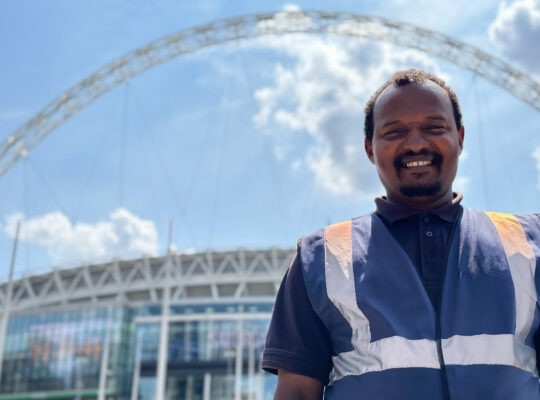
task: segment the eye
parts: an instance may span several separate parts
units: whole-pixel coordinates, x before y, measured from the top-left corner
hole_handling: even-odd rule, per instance
[[[424,129],[429,132],[436,133],[441,133],[445,131],[445,126],[441,125],[433,124],[432,124],[425,126]]]
[[[401,135],[406,133],[407,131],[407,129],[403,127],[398,127],[385,132],[384,135],[385,136],[391,136],[389,137]]]

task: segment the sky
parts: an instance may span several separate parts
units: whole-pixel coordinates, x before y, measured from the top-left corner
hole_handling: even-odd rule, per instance
[[[363,153],[363,107],[370,94],[395,70],[412,67],[425,69],[442,76],[457,92],[464,113],[465,143],[454,188],[464,194],[464,206],[520,214],[540,211],[540,114],[536,109],[476,73],[430,54],[366,37],[296,34],[257,37],[206,47],[154,67],[107,92],[49,134],[0,178],[0,279],[7,277],[18,220],[21,225],[15,265],[15,277],[92,263],[177,252],[238,249],[293,248],[298,237],[333,222],[371,212],[374,197],[384,193],[374,168]],[[104,65],[129,52],[165,36],[226,18],[262,13],[310,10],[341,11],[415,25],[481,49],[540,81],[540,0],[488,1],[389,0],[385,1],[298,1],[294,2],[202,0],[197,2],[96,0],[91,2],[0,0],[0,141],[4,143],[11,134],[62,93]]]

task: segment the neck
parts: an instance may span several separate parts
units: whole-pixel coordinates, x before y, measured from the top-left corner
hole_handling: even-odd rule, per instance
[[[439,196],[418,196],[407,198],[403,198],[397,199],[391,195],[387,194],[386,198],[390,201],[397,203],[406,208],[412,210],[422,212],[428,212],[436,210],[442,207],[447,204],[452,202],[454,196],[452,190]]]

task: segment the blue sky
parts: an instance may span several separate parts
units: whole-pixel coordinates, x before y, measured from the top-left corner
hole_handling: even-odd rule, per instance
[[[463,192],[468,207],[518,213],[538,212],[540,201],[540,113],[499,87],[451,63],[417,51],[373,40],[315,35],[282,35],[235,42],[199,50],[151,69],[102,96],[50,134],[22,160],[0,178],[0,279],[7,273],[16,220],[23,221],[15,274],[29,274],[105,260],[163,254],[170,237],[173,250],[186,251],[211,249],[293,247],[297,237],[326,224],[371,211],[374,195],[382,193],[376,174],[362,152],[362,108],[369,94],[396,68],[422,67],[443,75],[456,90],[462,103],[466,130],[465,148],[455,188]],[[477,47],[540,80],[540,54],[536,49],[540,36],[540,0],[516,0],[498,4],[491,0],[443,2],[422,0],[358,1],[299,1],[292,3],[205,0],[194,2],[156,1],[0,1],[0,138],[2,142],[46,104],[103,65],[128,52],[164,36],[216,20],[248,14],[289,10],[329,10],[376,16],[420,26]]]

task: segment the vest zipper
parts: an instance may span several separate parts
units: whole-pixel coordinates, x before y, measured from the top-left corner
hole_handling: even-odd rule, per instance
[[[442,350],[441,325],[441,308],[444,286],[444,282],[446,277],[448,258],[452,247],[452,243],[454,239],[455,232],[463,213],[463,208],[460,207],[454,219],[452,228],[447,245],[446,244],[445,255],[443,261],[442,279],[438,299],[436,314],[436,336],[437,352],[441,370],[441,376],[443,383],[443,394],[445,400],[451,400],[446,369],[446,367]]]

